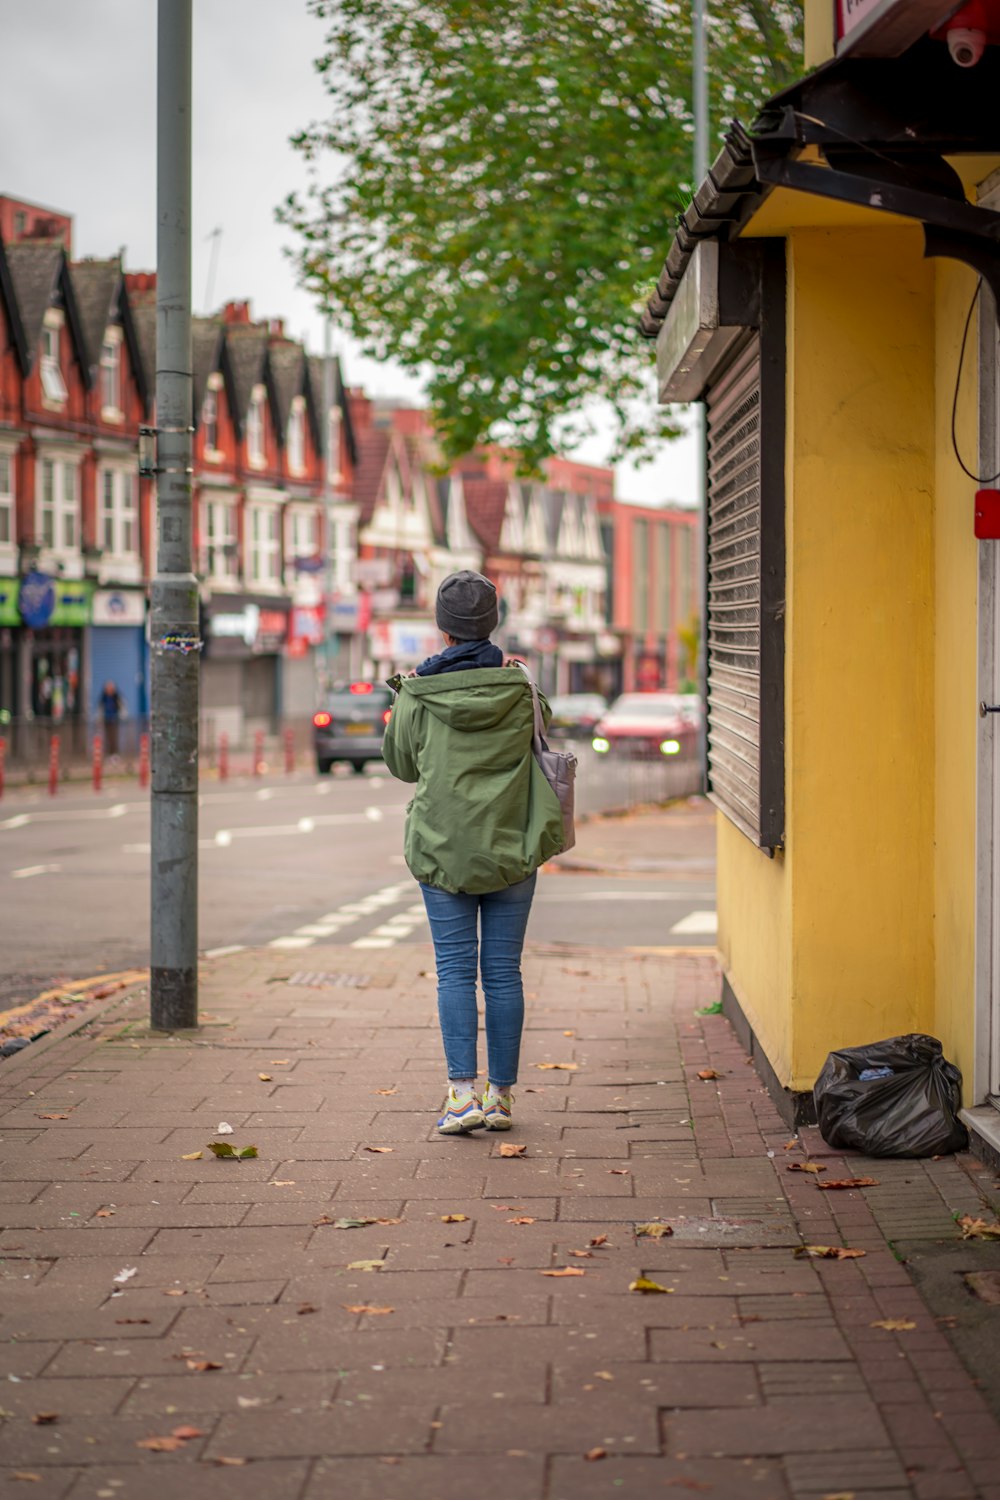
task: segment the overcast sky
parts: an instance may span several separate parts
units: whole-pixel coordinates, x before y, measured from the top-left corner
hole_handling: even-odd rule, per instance
[[[0,91],[0,192],[73,214],[75,256],[108,256],[123,246],[130,271],[155,267],[156,0],[0,0],[5,83]],[[274,208],[290,190],[305,186],[305,168],[287,141],[294,132],[325,113],[326,96],[311,62],[322,49],[322,24],[307,11],[305,0],[194,0],[193,294],[196,313],[227,300],[249,298],[256,317],[285,317],[287,332],[322,351],[322,322],[311,299],[298,287],[284,250],[290,233],[275,223]],[[618,469],[619,498],[653,504],[694,499],[695,445],[686,440],[667,446],[662,458],[638,471],[625,464]],[[349,381],[377,395],[421,401],[420,383],[398,367],[363,358],[349,339],[334,335]],[[576,453],[587,462],[605,463],[610,445],[609,426]],[[211,288],[211,231],[223,229]],[[668,248],[669,226],[664,216],[664,252]]]

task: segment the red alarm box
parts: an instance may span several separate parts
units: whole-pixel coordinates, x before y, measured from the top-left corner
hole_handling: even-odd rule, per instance
[[[974,531],[977,539],[1000,539],[1000,489],[985,488],[977,491],[975,496]]]

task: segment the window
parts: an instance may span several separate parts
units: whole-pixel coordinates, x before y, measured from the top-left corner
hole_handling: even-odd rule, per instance
[[[664,635],[669,632],[671,625],[671,607],[674,602],[671,573],[671,526],[666,522],[655,523],[656,553],[656,629],[659,634]]]
[[[647,522],[635,520],[633,532],[633,626],[637,632],[646,632],[650,629],[649,606],[649,552],[648,533],[649,527]]]
[[[204,435],[204,448],[206,455],[212,455],[218,451],[218,404],[216,392],[211,389],[207,389],[202,404],[201,419]]]
[[[78,496],[78,472],[76,464],[64,459],[42,458],[37,467],[38,482],[37,495],[37,528],[42,545],[58,551],[70,550],[77,546],[79,505]]]
[[[137,476],[132,470],[104,468],[100,472],[100,539],[103,550],[114,557],[128,557],[135,554],[137,546]]]
[[[68,395],[60,364],[60,326],[56,324],[45,324],[42,333],[42,350],[40,372],[44,397],[51,403],[65,404]]]
[[[301,396],[294,399],[288,422],[287,439],[288,465],[291,472],[299,474],[305,470],[305,407],[304,400]]]
[[[14,233],[16,237],[22,236],[26,233],[27,225],[27,214],[23,211],[17,211],[14,216]]]
[[[102,345],[100,361],[100,386],[102,414],[121,415],[121,352],[120,329],[109,329]]]
[[[327,471],[330,483],[336,484],[341,482],[342,478],[340,463],[341,433],[341,424],[342,420],[340,408],[335,406],[328,412],[326,454]]]
[[[252,394],[247,417],[246,437],[248,461],[252,466],[263,467],[265,460],[264,433],[264,416],[265,394],[263,388],[257,388]]]
[[[276,505],[258,505],[250,507],[249,562],[249,576],[251,582],[264,585],[280,583],[281,574],[281,557],[279,511]]]
[[[0,450],[0,545],[11,544],[14,539],[14,483],[13,479],[14,467],[14,454]]]
[[[293,509],[290,514],[290,546],[292,561],[296,562],[300,559],[314,559],[320,552],[319,536],[319,513],[317,509]]]
[[[231,499],[212,499],[204,501],[202,541],[202,573],[208,578],[217,582],[232,582],[238,578],[239,564],[239,555],[236,518],[236,503]]]

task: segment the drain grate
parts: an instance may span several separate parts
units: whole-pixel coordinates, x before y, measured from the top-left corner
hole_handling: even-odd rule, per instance
[[[287,984],[295,986],[314,988],[341,987],[363,988],[368,987],[370,976],[361,974],[335,973],[300,971],[287,978]]]

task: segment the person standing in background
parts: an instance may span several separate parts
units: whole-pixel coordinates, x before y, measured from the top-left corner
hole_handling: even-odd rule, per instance
[[[104,747],[105,755],[109,757],[117,757],[119,750],[119,726],[123,704],[115,682],[109,679],[105,683],[101,692],[100,705],[103,720],[105,742]]]

